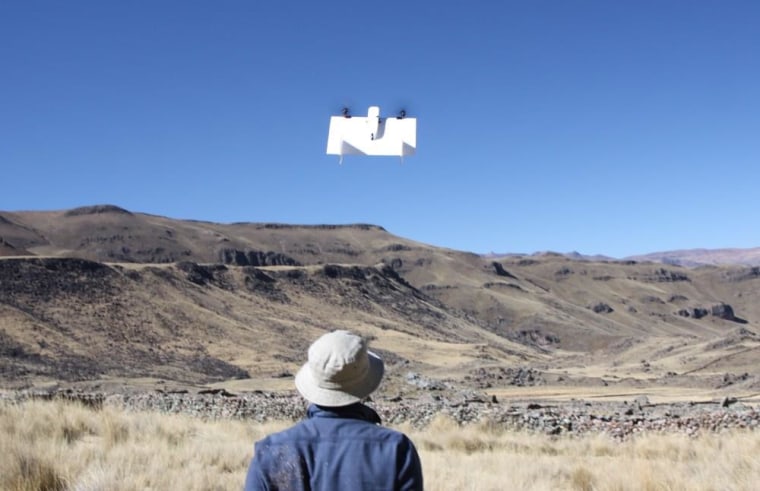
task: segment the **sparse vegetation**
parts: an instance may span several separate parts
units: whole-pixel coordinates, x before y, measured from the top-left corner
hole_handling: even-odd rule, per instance
[[[0,404],[0,489],[12,491],[35,490],[119,491],[152,489],[231,490],[241,489],[255,440],[290,423],[261,424],[242,420],[205,421],[187,416],[123,411],[108,406],[98,410],[63,401],[29,401],[19,404]],[[487,423],[462,426],[441,416],[424,429],[400,427],[414,439],[423,460],[427,489],[436,490],[711,490],[718,489],[747,490],[756,489],[756,478],[760,473],[760,432],[707,433],[693,439],[680,434],[647,434],[621,443],[601,433],[573,438],[511,432]]]

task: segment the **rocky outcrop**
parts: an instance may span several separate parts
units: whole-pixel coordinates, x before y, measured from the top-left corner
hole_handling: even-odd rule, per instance
[[[358,224],[328,224],[306,225],[300,225],[277,223],[265,223],[256,225],[258,229],[313,229],[328,230],[351,229],[362,230],[367,231],[371,230],[382,231],[387,231],[382,227],[377,225],[356,223]],[[244,222],[238,222],[233,225],[247,224]]]
[[[498,276],[507,277],[515,279],[517,279],[517,277],[512,274],[505,269],[501,263],[495,261],[491,263],[491,265],[494,271]]]
[[[357,280],[365,280],[367,267],[353,266],[347,266],[332,264],[328,264],[323,267],[322,271],[326,277],[335,279],[339,278],[343,278]]]
[[[198,285],[204,285],[215,280],[215,273],[227,271],[226,265],[201,265],[188,261],[177,262],[176,266],[179,270],[186,273],[186,279]]]
[[[382,250],[393,252],[406,251],[411,251],[412,249],[411,247],[403,244],[391,244],[387,246]]]
[[[219,250],[217,254],[219,261],[224,264],[239,266],[300,266],[300,263],[294,259],[286,255],[270,251],[242,250],[227,248]]]
[[[98,205],[81,207],[70,210],[65,213],[64,216],[69,217],[110,213],[113,213],[127,215],[133,215],[129,211],[114,205]]]
[[[663,283],[684,282],[690,282],[691,280],[688,275],[679,271],[675,271],[663,268],[659,268],[648,274],[641,274],[629,276],[629,279],[647,282]]]
[[[755,279],[760,278],[760,266],[755,266],[748,268],[744,268],[737,271],[730,271],[725,273],[724,276],[728,282],[741,282]]]
[[[246,274],[244,281],[246,288],[251,292],[255,293],[272,301],[283,303],[289,303],[290,299],[286,293],[280,289],[277,279],[262,271],[254,267],[248,267],[244,269]],[[294,280],[302,279],[300,271],[295,270],[286,273],[286,278]]]
[[[393,269],[397,271],[401,270],[403,266],[403,261],[401,258],[395,257],[397,258],[384,258],[382,262],[388,265]]]
[[[55,296],[71,295],[91,301],[99,300],[112,291],[109,281],[118,275],[114,269],[101,263],[75,258],[34,258],[18,259],[10,258],[0,261],[0,293],[4,302],[10,305],[16,305],[16,299],[32,299],[34,306]]]
[[[723,303],[713,305],[709,308],[700,307],[696,307],[679,309],[675,314],[684,317],[688,317],[696,319],[700,319],[709,315],[725,320],[745,324],[747,321],[736,316],[733,309],[730,305]]]
[[[664,268],[660,268],[654,272],[650,279],[657,282],[673,282],[690,281],[689,277],[685,274],[680,272],[669,270]]]
[[[726,320],[733,321],[737,321],[733,308],[729,305],[724,303],[719,303],[721,304],[713,305],[710,309],[710,313],[714,316]]]
[[[506,336],[510,339],[522,344],[530,345],[545,348],[550,346],[560,344],[560,338],[553,334],[544,332],[540,329],[522,329],[514,332],[511,332]]]

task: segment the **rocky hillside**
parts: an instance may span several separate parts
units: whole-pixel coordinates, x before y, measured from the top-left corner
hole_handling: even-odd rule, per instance
[[[290,381],[310,341],[326,330],[345,327],[363,332],[390,365],[387,390],[432,389],[460,385],[497,392],[517,387],[664,387],[751,392],[760,386],[756,361],[760,348],[760,271],[757,266],[707,266],[694,268],[651,262],[574,259],[558,254],[489,257],[434,247],[395,236],[375,225],[307,226],[250,223],[220,224],[158,217],[106,205],[54,212],[0,212],[0,380],[5,388],[54,383],[107,382],[209,384],[233,381],[253,387]]]

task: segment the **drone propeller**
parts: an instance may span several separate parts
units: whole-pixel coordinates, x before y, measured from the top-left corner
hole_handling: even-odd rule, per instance
[[[326,108],[330,115],[331,116],[339,115],[346,118],[352,117],[353,113],[356,109],[358,107],[354,98],[346,96],[337,96],[327,101]]]
[[[393,117],[396,119],[405,119],[410,111],[407,104],[397,104],[396,107],[400,108],[394,113],[390,113],[388,117],[389,119]],[[348,104],[344,103],[337,106],[341,109],[339,109],[339,114],[346,118],[352,118],[352,113],[351,108],[353,104]]]
[[[396,109],[395,114],[396,119],[403,119],[412,114],[416,114],[414,104],[410,104],[410,101],[405,98],[401,97],[389,104],[390,108]]]

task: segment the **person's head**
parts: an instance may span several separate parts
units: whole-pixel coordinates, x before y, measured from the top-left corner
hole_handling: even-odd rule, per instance
[[[300,394],[309,401],[320,406],[333,407],[342,407],[361,401],[372,393],[380,384],[384,371],[383,360],[375,354],[367,350],[367,344],[362,337],[344,330],[337,330],[322,336],[311,345],[308,351],[308,362],[304,364],[295,377],[295,385]]]

